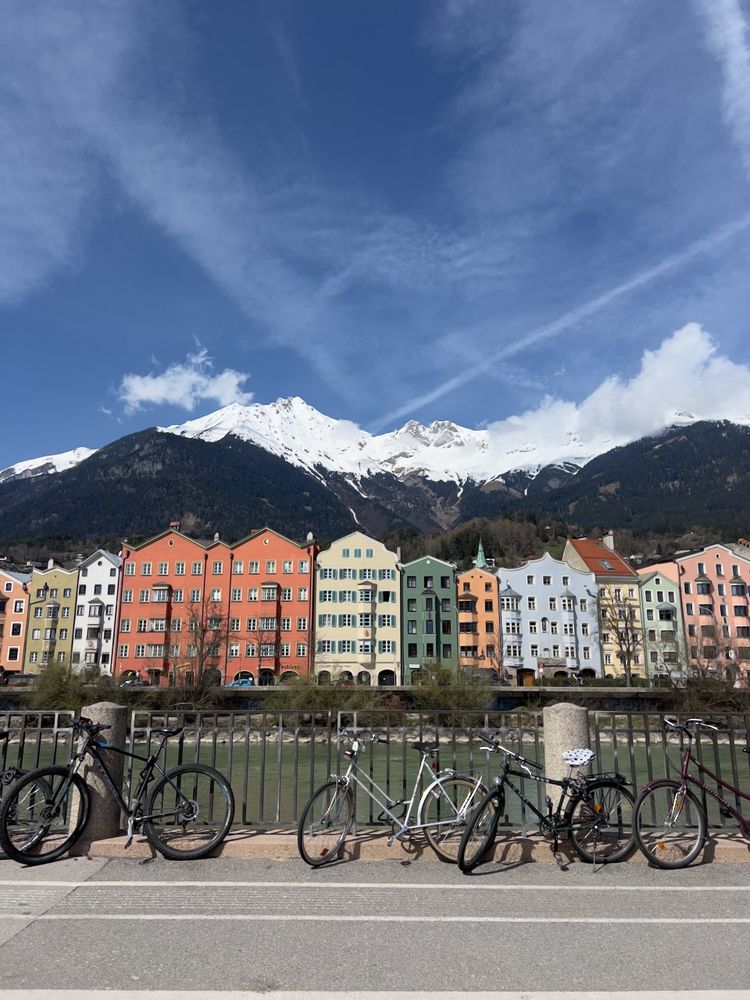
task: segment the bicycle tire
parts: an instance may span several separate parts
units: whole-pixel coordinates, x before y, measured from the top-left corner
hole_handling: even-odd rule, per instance
[[[473,815],[464,832],[457,856],[457,865],[463,873],[468,874],[480,864],[494,845],[499,819],[504,810],[505,795],[502,786],[496,786],[488,792]]]
[[[204,764],[194,763],[181,765],[170,770],[157,782],[149,796],[143,821],[143,832],[153,847],[169,860],[197,860],[210,854],[227,836],[234,817],[234,797],[229,782],[219,771]]]
[[[565,816],[565,823],[569,830],[569,836],[574,849],[581,860],[587,863],[605,864],[618,862],[629,856],[635,848],[635,837],[633,820],[635,799],[631,791],[621,783],[606,779],[595,779],[588,782],[585,790],[570,801]]]
[[[705,844],[707,831],[706,815],[700,802],[693,792],[678,781],[671,779],[664,779],[652,783],[642,791],[635,805],[634,824],[636,839],[639,848],[651,865],[664,869],[679,869],[689,866],[701,852]],[[691,808],[693,812],[693,825],[690,818]]]
[[[90,792],[83,778],[77,774],[70,775],[67,767],[53,766],[29,771],[4,795],[0,809],[0,846],[7,857],[20,863],[33,866],[56,861],[69,851],[82,835],[88,819],[90,808]],[[66,781],[68,782],[58,805],[53,807],[52,803]]]
[[[354,805],[352,792],[350,788],[333,779],[316,789],[306,805],[299,820],[297,832],[297,843],[299,854],[308,865],[315,868],[332,862],[338,858],[354,819]]]
[[[422,801],[418,821],[429,845],[441,861],[456,863],[462,837],[472,813],[486,795],[488,790],[485,785],[467,777],[453,775],[436,781],[428,790]]]

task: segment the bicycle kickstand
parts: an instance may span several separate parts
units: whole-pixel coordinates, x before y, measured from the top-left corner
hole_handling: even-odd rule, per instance
[[[555,832],[552,839],[551,848],[555,862],[557,863],[558,867],[561,871],[566,871],[567,866],[566,865],[561,858],[559,854],[559,841],[558,834]]]

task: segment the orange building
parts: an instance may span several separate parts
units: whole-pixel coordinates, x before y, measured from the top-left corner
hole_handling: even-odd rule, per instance
[[[312,540],[302,546],[269,529],[258,530],[233,546],[216,537],[212,543],[201,543],[182,534],[176,521],[169,530],[138,546],[124,546],[121,554],[123,574],[117,630],[115,674],[120,678],[136,675],[155,684],[172,684],[191,679],[195,680],[207,670],[216,671],[222,683],[250,675],[257,684],[273,684],[293,676],[309,676],[311,664],[312,587],[315,546]]]
[[[32,576],[3,570],[0,574],[0,665],[10,672],[22,672],[24,649],[29,610],[29,602],[28,585]]]
[[[461,573],[457,577],[458,599],[459,669],[480,668],[498,672],[500,663],[500,647],[498,597],[498,581],[495,574],[479,566]]]

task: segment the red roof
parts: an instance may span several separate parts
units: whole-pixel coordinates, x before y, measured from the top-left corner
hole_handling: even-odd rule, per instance
[[[611,550],[603,541],[584,538],[568,540],[572,546],[591,572],[595,573],[597,577],[629,577],[638,578],[637,574],[619,554]]]

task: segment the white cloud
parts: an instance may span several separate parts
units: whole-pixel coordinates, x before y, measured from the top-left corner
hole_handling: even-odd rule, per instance
[[[709,45],[720,65],[724,79],[723,100],[725,120],[740,151],[746,172],[750,177],[750,27],[738,0],[699,0],[699,7],[707,24]]]
[[[248,404],[254,396],[242,388],[249,375],[228,368],[214,374],[212,362],[205,348],[188,355],[185,362],[172,364],[160,373],[152,372],[146,375],[126,374],[123,378],[117,393],[127,413],[131,414],[150,405],[170,405],[193,411],[200,402],[211,402],[223,407],[232,403]]]
[[[746,425],[750,424],[750,367],[733,362],[719,353],[717,343],[699,324],[691,323],[677,331],[654,350],[644,350],[639,371],[630,380],[618,375],[609,376],[581,402],[577,403],[549,396],[536,408],[487,426],[492,449],[508,467],[532,463],[545,464],[563,459],[584,459],[659,431],[673,423],[723,419]]]

